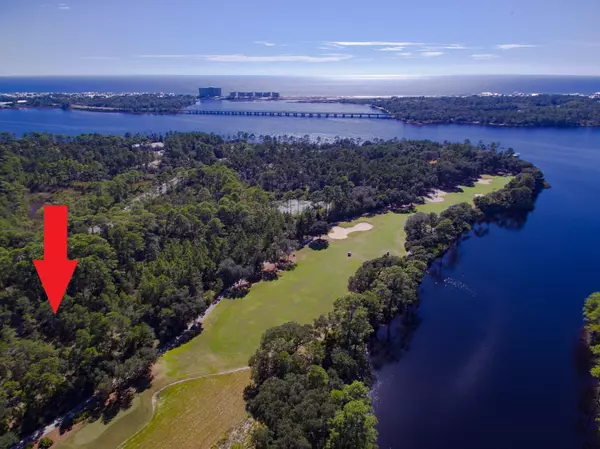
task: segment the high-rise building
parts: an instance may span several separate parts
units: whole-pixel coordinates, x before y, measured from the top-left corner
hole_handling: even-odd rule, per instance
[[[206,98],[221,97],[222,95],[222,89],[218,87],[214,87],[210,86],[212,87],[199,88],[199,98]]]
[[[233,91],[235,92],[230,92],[227,98],[232,99],[244,100],[265,99],[279,99],[280,97],[279,93],[275,92],[237,92]]]

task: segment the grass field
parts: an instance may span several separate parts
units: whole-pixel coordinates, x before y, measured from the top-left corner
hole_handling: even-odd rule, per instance
[[[152,394],[167,385],[179,380],[213,374],[245,366],[259,344],[261,336],[266,329],[292,320],[302,323],[310,323],[320,315],[331,310],[333,301],[347,292],[347,281],[364,261],[383,255],[387,251],[399,255],[404,253],[404,227],[408,214],[387,213],[370,217],[362,217],[350,223],[367,222],[373,224],[373,230],[350,233],[347,239],[331,241],[328,249],[317,251],[305,248],[297,253],[298,265],[295,270],[283,273],[278,280],[253,285],[248,295],[242,299],[222,300],[204,323],[205,329],[198,337],[164,355],[157,364],[157,377],[152,387],[135,400],[133,406],[107,425],[97,421],[77,430],[63,443],[56,447],[63,449],[114,449],[131,437],[122,447],[129,448],[175,447],[179,449],[206,448],[225,430],[245,418],[241,393],[248,380],[248,371],[193,380],[167,388],[160,393],[156,411],[152,416]],[[485,194],[503,187],[511,178],[495,177],[490,184],[477,184],[473,187],[464,187],[463,192],[446,194],[442,203],[427,203],[416,208],[422,212],[440,212],[452,204],[473,200],[475,193]]]
[[[250,381],[250,370],[245,370],[228,374],[212,376],[176,384],[160,393],[155,414],[148,426],[128,441],[127,448],[143,449],[151,447],[162,448],[191,448],[208,447],[230,428],[231,424],[244,420],[246,413],[244,409],[243,391]],[[204,407],[203,404],[215,404],[210,407]]]

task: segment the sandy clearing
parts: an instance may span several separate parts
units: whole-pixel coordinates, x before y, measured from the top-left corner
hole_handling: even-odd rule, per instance
[[[478,179],[477,183],[480,184],[489,185],[492,181],[492,179],[490,178],[486,178],[482,177]]]
[[[426,201],[432,203],[439,203],[444,202],[444,200],[443,196],[447,194],[447,192],[437,189],[434,190],[434,191],[427,196],[425,198]]]
[[[474,197],[483,197],[484,195],[480,193],[476,193],[475,195],[474,193]]]
[[[373,225],[365,222],[361,222],[349,228],[344,228],[337,226],[333,227],[327,236],[333,239],[346,239],[349,233],[360,231],[367,231],[372,229]]]

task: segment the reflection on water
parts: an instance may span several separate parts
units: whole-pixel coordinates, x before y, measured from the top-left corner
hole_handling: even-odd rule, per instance
[[[476,293],[466,284],[462,282],[459,280],[448,277],[443,280],[444,285],[448,288],[450,288],[454,289],[458,291],[464,291],[468,293],[473,297],[476,297]]]
[[[420,326],[411,338],[408,348],[396,340],[391,347],[384,347],[385,357],[377,356],[373,400],[379,423],[381,448],[409,448],[429,449],[453,447],[466,449],[543,448],[589,448],[589,403],[581,393],[588,377],[584,368],[578,371],[573,358],[581,324],[580,309],[589,289],[600,288],[589,273],[599,269],[600,264],[592,254],[563,250],[568,247],[589,244],[598,251],[600,244],[589,223],[576,235],[569,233],[569,239],[558,242],[554,238],[564,233],[566,222],[555,218],[557,208],[568,214],[582,205],[562,203],[555,187],[541,194],[534,212],[527,217],[504,217],[476,226],[471,235],[432,266],[421,287]],[[600,214],[596,211],[587,217],[598,225]]]

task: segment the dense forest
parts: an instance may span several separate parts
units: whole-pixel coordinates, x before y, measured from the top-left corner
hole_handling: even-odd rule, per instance
[[[189,133],[147,137],[87,135],[69,137],[32,133],[20,138],[0,133],[0,448],[8,447],[18,438],[93,395],[93,413],[102,413],[118,391],[147,386],[150,366],[162,348],[183,332],[210,304],[245,280],[252,282],[262,278],[264,262],[285,262],[289,253],[306,242],[307,236],[324,234],[329,223],[341,217],[409,205],[436,187],[450,188],[471,183],[484,173],[522,173],[515,178],[516,187],[536,189],[542,177],[532,165],[517,158],[512,150],[500,151],[497,146],[410,141],[363,142],[343,139],[321,144],[302,139],[264,137],[258,144],[241,139],[226,141],[216,135]],[[364,387],[356,382],[369,383],[368,364],[363,350],[373,329],[409,304],[391,297],[393,289],[415,289],[424,268],[419,248],[411,248],[412,259],[393,260],[393,269],[377,281],[354,281],[353,294],[338,301],[332,315],[322,318],[313,330],[289,325],[289,367],[296,363],[299,350],[311,375],[292,369],[299,385],[284,385],[280,388],[319,388],[309,397],[327,409],[321,413],[333,419],[320,424],[308,441],[342,448],[347,420],[367,412],[368,428],[373,420]],[[57,315],[51,313],[32,261],[43,257],[42,220],[44,203],[69,205],[69,258],[80,260]],[[463,232],[473,213],[455,209],[426,225],[445,236]],[[269,383],[274,371],[255,373],[261,363],[259,354],[252,362],[256,410],[261,410],[262,385]],[[509,206],[515,196],[533,200],[534,195],[499,194],[483,206],[490,214]],[[276,206],[292,198],[314,200],[313,206],[294,215],[280,212]],[[264,436],[267,442],[286,433],[286,424],[274,424]],[[262,345],[280,344],[282,338],[274,332]],[[303,342],[319,336],[312,356]],[[394,280],[400,269],[410,271],[401,281]],[[364,441],[373,441],[373,432],[365,428]],[[347,313],[347,304],[353,304],[361,313]],[[436,249],[448,243],[434,239]],[[148,144],[160,140],[160,150]],[[427,238],[417,246],[429,246]],[[467,214],[459,220],[454,214]]]
[[[448,97],[396,97],[372,100],[354,99],[342,100],[342,102],[370,104],[390,112],[400,119],[409,123],[424,124],[475,124],[505,126],[548,127],[600,126],[600,99],[577,95],[540,94],[535,96],[482,96]]]
[[[258,449],[307,449],[311,448],[344,449],[371,449],[376,447],[376,421],[368,394],[371,384],[370,343],[380,326],[386,326],[389,339],[392,318],[401,313],[405,327],[416,323],[415,312],[418,301],[418,287],[430,263],[440,256],[476,223],[493,217],[498,211],[520,213],[530,211],[538,194],[546,185],[542,174],[537,168],[527,168],[515,177],[504,189],[479,201],[487,206],[484,210],[464,203],[451,206],[439,215],[419,213],[410,216],[405,225],[407,255],[403,258],[386,255],[364,263],[348,281],[349,294],[335,301],[333,311],[317,319],[312,327],[291,322],[268,330],[263,336],[260,347],[250,361],[252,382],[245,392],[248,411],[264,426],[254,431],[253,440]]]
[[[590,295],[586,300],[584,304],[583,313],[585,326],[586,342],[589,349],[590,365],[590,371],[592,382],[589,389],[585,390],[585,398],[589,405],[586,409],[592,419],[595,419],[595,440],[597,441],[600,430],[600,391],[599,387],[600,373],[600,291]]]
[[[15,104],[14,107],[59,107],[64,109],[77,108],[96,108],[100,110],[129,112],[134,113],[177,113],[186,107],[194,104],[197,98],[191,95],[175,94],[157,94],[151,93],[106,95],[100,94],[92,95],[57,93],[43,94],[25,98],[28,103],[21,105]],[[0,102],[14,102],[18,98],[12,95],[0,95]]]

